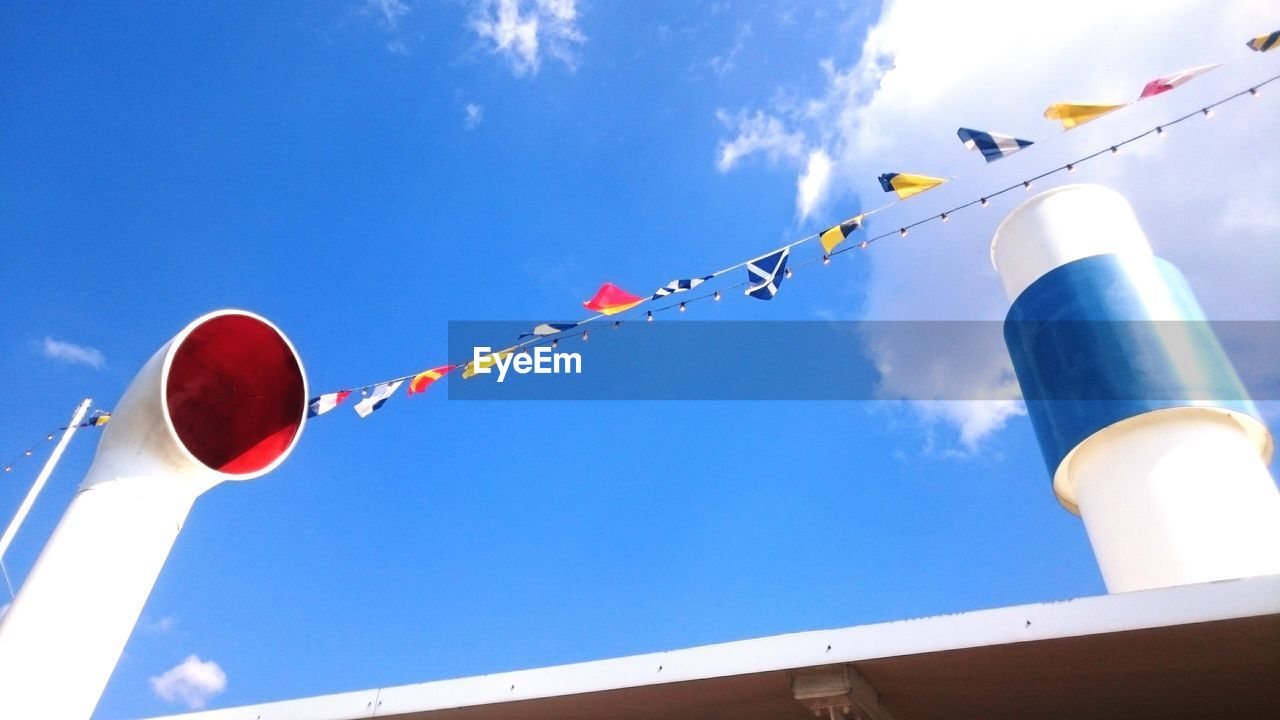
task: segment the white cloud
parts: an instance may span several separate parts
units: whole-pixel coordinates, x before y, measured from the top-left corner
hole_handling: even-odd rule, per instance
[[[713,57],[709,63],[713,71],[718,77],[724,77],[733,71],[736,67],[737,60],[744,49],[747,41],[753,36],[752,26],[748,23],[742,26],[736,36],[734,44],[727,53]]]
[[[172,630],[177,624],[176,618],[169,616],[165,616],[153,622],[144,620],[141,625],[144,630],[155,633],[166,633]]]
[[[377,17],[386,29],[394,31],[398,28],[401,19],[410,13],[410,7],[401,0],[367,0],[366,10]]]
[[[366,0],[359,13],[365,16],[373,18],[374,22],[384,30],[388,37],[385,46],[390,52],[406,56],[410,54],[410,45],[402,30],[402,20],[411,13],[411,7],[403,0]]]
[[[883,203],[876,176],[885,171],[960,177],[949,184],[871,218],[868,229],[876,234],[967,201],[1177,116],[1280,72],[1280,57],[1248,53],[1242,42],[1274,25],[1273,1],[1241,0],[1219,3],[1166,0],[1154,14],[1146,4],[1091,0],[1056,5],[1007,0],[979,0],[977,4],[889,0],[867,34],[859,61],[847,66],[822,59],[826,87],[815,96],[738,110],[731,137],[720,144],[718,166],[726,172],[752,153],[796,159],[798,218],[825,207],[839,208],[830,221]],[[1201,117],[1170,129],[1168,141],[1148,140],[1084,165],[1071,181],[1109,184],[1127,195],[1157,252],[1183,269],[1211,318],[1274,318],[1280,316],[1280,287],[1269,277],[1280,264],[1280,243],[1273,242],[1280,215],[1273,188],[1280,187],[1280,165],[1260,161],[1256,151],[1280,133],[1275,91],[1255,101],[1245,98],[1222,108],[1207,127]],[[866,316],[873,319],[1001,319],[1008,305],[985,250],[996,225],[1022,196],[996,199],[988,209],[959,212],[949,225],[916,228],[908,238],[881,243],[867,257],[872,269],[866,289]],[[1177,70],[1243,56],[1245,61],[1221,68],[1179,88],[1065,134],[1039,114],[1054,101],[1097,102],[1133,100],[1149,79]],[[954,424],[970,448],[1020,409],[1015,401],[1003,399],[926,409],[925,416]],[[960,125],[1043,140],[1038,146],[986,167],[976,153],[963,150],[954,133]],[[979,383],[962,397],[984,397],[1008,388],[1003,347],[979,359],[988,367],[975,372],[957,363],[941,375],[946,383]],[[1037,190],[1068,181],[1059,175],[1037,183]],[[821,165],[812,158],[825,156],[830,165],[824,182]]]
[[[1025,414],[1011,362],[1004,346],[1000,323],[987,321],[891,322],[867,322],[861,325],[867,350],[879,373],[878,396],[890,400],[911,400],[915,409],[929,421],[944,421],[954,426],[967,453],[976,452],[980,439],[1002,426],[1008,418]]]
[[[831,158],[823,149],[819,148],[810,152],[806,168],[797,180],[797,191],[796,204],[797,216],[803,219],[811,214],[821,199],[825,197],[831,180],[832,164]]]
[[[772,163],[782,158],[796,159],[803,156],[805,149],[805,137],[803,133],[788,131],[780,118],[757,111],[753,115],[743,111],[733,116],[722,110],[717,112],[718,119],[725,125],[735,129],[737,135],[733,140],[721,142],[717,167],[722,172],[727,172],[735,167],[742,158],[758,153],[765,154]]]
[[[464,107],[465,116],[464,121],[464,128],[471,129],[477,126],[483,119],[484,112],[483,107],[475,103],[467,103]]]
[[[105,363],[105,356],[95,348],[58,340],[46,336],[43,341],[42,348],[43,354],[48,357],[72,364],[80,364],[96,369],[101,369]]]
[[[587,39],[579,28],[576,0],[480,0],[472,20],[472,28],[482,39],[491,43],[491,51],[507,61],[514,75],[518,77],[538,73],[544,53],[559,60],[572,70],[576,68],[577,58],[573,49]]]
[[[180,702],[186,704],[189,709],[195,710],[203,708],[211,697],[223,691],[226,686],[226,673],[213,661],[202,661],[197,655],[190,655],[181,663],[159,676],[151,677],[149,681],[154,692],[159,698],[171,702]]]

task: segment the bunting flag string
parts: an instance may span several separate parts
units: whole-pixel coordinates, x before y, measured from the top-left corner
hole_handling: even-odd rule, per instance
[[[674,294],[686,292],[736,269],[748,268],[745,281],[643,312],[645,319],[652,322],[654,314],[675,308],[684,311],[688,304],[707,299],[720,300],[723,291],[746,287],[745,295],[767,300],[775,297],[784,279],[792,276],[793,270],[820,261],[827,265],[833,257],[895,235],[906,237],[910,229],[934,221],[947,222],[952,214],[975,206],[986,207],[991,199],[1020,188],[1030,190],[1034,182],[1059,172],[1073,172],[1078,165],[1154,134],[1164,138],[1167,128],[1199,115],[1210,117],[1214,108],[1246,95],[1259,97],[1259,89],[1280,79],[1278,74],[1210,104],[1097,151],[936,214],[932,214],[848,246],[840,247],[852,234],[865,227],[866,218],[898,204],[892,203],[862,212],[845,221],[748,261],[743,261],[704,276],[671,281],[648,297],[636,296],[611,283],[605,283],[583,306],[596,314],[574,323],[544,323],[519,336],[517,344],[487,356],[479,364],[490,368],[498,359],[543,343],[554,345],[561,339],[587,336],[588,330],[582,326],[605,317],[623,314],[647,303],[660,301]],[[473,359],[463,364],[446,366],[358,388],[365,397],[355,408],[362,418],[377,410],[406,381],[411,379],[410,394],[420,392],[454,368],[463,367],[462,379],[472,378],[476,371]],[[956,132],[967,149],[981,151],[987,164],[1033,145],[1034,141],[962,127]],[[1059,120],[1067,130],[1132,104],[1096,105],[1055,103],[1045,113],[1046,118]],[[900,202],[948,181],[944,178],[900,173],[886,173],[879,178],[884,191],[897,193]],[[1226,63],[1192,68],[1155,79],[1145,85],[1139,100],[1172,90]],[[821,242],[823,254],[789,266],[790,250],[815,239]],[[353,390],[345,390],[312,399],[313,417],[334,408]],[[1249,47],[1263,53],[1280,44],[1280,31],[1250,40]],[[615,321],[613,327],[620,327],[623,321]]]
[[[1030,190],[1035,182],[1060,172],[1073,173],[1079,165],[1106,154],[1116,154],[1120,148],[1150,136],[1164,137],[1167,129],[1198,116],[1211,117],[1213,109],[1236,99],[1246,96],[1256,98],[1261,96],[1260,88],[1280,80],[1280,75],[1275,75],[1192,112],[1185,114],[1067,163],[1029,177],[1024,181],[1001,188],[970,201],[904,225],[897,230],[889,231],[869,238],[859,245],[834,252],[834,256],[858,247],[865,247],[871,243],[896,235],[905,235],[908,230],[934,221],[947,222],[954,213],[976,206],[987,207],[990,200],[1018,189]]]
[[[1052,120],[1057,120],[1061,122],[1065,130],[1070,130],[1116,110],[1126,107],[1131,104],[1126,102],[1114,104],[1090,104],[1056,103],[1050,105],[1044,112],[1044,118]],[[1137,99],[1139,101],[1168,91],[1180,86],[1201,75],[1223,66],[1226,63],[1218,63],[1188,69],[1154,79],[1147,83]]]
[[[78,428],[101,427],[106,425],[111,419],[111,412],[95,409],[88,417],[74,427]],[[0,472],[11,473],[21,461],[33,455],[38,444],[34,442],[8,463],[4,464]],[[57,432],[68,430],[68,426],[60,426],[47,432],[39,442],[50,442],[54,440]]]
[[[1195,111],[1183,115],[1064,164],[1034,175],[1023,181],[1000,188],[977,198],[905,224],[897,229],[889,230],[819,257],[812,257],[789,267],[798,270],[818,262],[828,263],[834,257],[850,251],[869,249],[873,243],[896,236],[905,236],[910,229],[933,222],[948,223],[952,214],[975,207],[986,208],[992,199],[1019,189],[1030,190],[1035,182],[1060,172],[1072,173],[1080,165],[1101,156],[1112,154],[1121,147],[1153,135],[1165,137],[1165,129],[1199,116],[1208,116],[1206,112],[1244,96],[1255,98],[1261,97],[1261,88],[1280,80],[1280,74],[1254,84],[1246,89],[1232,94]],[[674,302],[646,311],[645,319],[651,322],[656,314],[705,300],[719,301],[723,293],[748,286],[750,282],[744,281],[733,285],[699,295],[680,302]],[[575,333],[561,334],[558,339],[569,339],[582,335],[585,331],[580,330]],[[615,328],[623,323],[615,322]],[[798,242],[786,247],[794,247]]]

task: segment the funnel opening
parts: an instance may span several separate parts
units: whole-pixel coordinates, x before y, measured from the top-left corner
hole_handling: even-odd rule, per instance
[[[172,352],[165,385],[165,405],[176,436],[195,459],[211,469],[231,475],[247,475],[263,472],[286,455],[300,430],[306,405],[304,376],[295,352],[278,330],[261,319],[243,314],[218,314],[191,329]]]

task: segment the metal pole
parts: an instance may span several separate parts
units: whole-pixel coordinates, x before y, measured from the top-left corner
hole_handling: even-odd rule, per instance
[[[4,556],[39,494],[42,490],[53,470],[92,402],[92,398],[85,398],[75,411],[62,436],[9,524],[0,540],[0,563]]]

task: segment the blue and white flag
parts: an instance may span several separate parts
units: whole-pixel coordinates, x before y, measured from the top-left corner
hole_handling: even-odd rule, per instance
[[[379,384],[374,387],[370,394],[354,406],[356,413],[363,419],[382,407],[388,398],[393,395],[405,380],[401,379],[393,382]]]
[[[1005,157],[1033,144],[1033,142],[1015,137],[965,128],[959,128],[957,134],[967,149],[971,150],[976,149],[980,150],[988,163]]]
[[[744,294],[763,300],[771,300],[777,293],[785,274],[789,251],[788,247],[750,261],[746,265],[748,276],[748,287]]]
[[[323,394],[313,399],[309,402],[307,418],[318,416],[328,412],[336,407],[350,395],[350,391],[343,390],[338,392]]]
[[[690,290],[715,276],[710,275],[699,278],[673,280],[657,290],[650,299],[656,300],[669,295]]]
[[[523,339],[529,337],[540,337],[549,336],[576,327],[578,323],[544,323],[533,328],[532,332],[520,334],[518,339]]]

